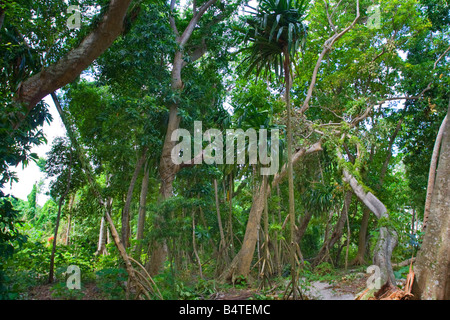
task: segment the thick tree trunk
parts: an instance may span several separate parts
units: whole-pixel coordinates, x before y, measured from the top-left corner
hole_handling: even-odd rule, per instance
[[[313,215],[312,211],[306,211],[302,218],[301,219],[300,224],[297,230],[296,235],[296,241],[300,246],[300,243],[305,233],[309,223]]]
[[[363,214],[360,228],[359,232],[358,245],[358,251],[356,256],[352,262],[350,263],[353,265],[364,265],[365,263],[366,244],[367,242],[367,234],[370,217],[370,211],[367,207],[363,209]]]
[[[179,128],[180,118],[178,115],[178,107],[177,103],[173,103],[169,108],[169,119],[164,142],[160,162],[159,172],[161,181],[160,192],[160,200],[163,201],[172,197],[173,181],[177,172],[179,171],[180,166],[173,163],[171,156],[172,150],[176,142],[171,140],[172,134],[175,130]],[[175,35],[179,50],[175,53],[172,65],[171,80],[171,87],[173,91],[181,94],[184,87],[181,76],[181,72],[186,63],[184,59],[184,47],[188,42],[196,26],[203,15],[217,0],[209,0],[199,7],[181,35],[178,31],[173,17],[169,18],[171,26]],[[154,243],[152,256],[147,266],[150,275],[156,275],[162,267],[168,252],[166,241],[165,239],[160,239]],[[201,58],[205,52],[204,48],[197,52],[195,57],[191,56],[191,61]],[[171,0],[170,11],[174,11],[175,1]]]
[[[169,111],[169,119],[159,167],[159,172],[161,183],[159,193],[159,201],[163,201],[172,197],[173,193],[173,183],[175,176],[179,169],[179,166],[172,161],[171,153],[176,142],[172,141],[171,140],[172,133],[179,128],[180,117],[178,115],[178,109],[176,105],[172,105]],[[158,274],[166,259],[168,251],[167,244],[165,239],[159,239],[152,244],[153,249],[150,261],[147,266],[147,269],[151,276]],[[155,222],[155,228],[159,228],[157,220]],[[175,83],[177,79],[175,75],[173,80]]]
[[[450,300],[450,190],[450,121],[447,121],[443,134],[441,151],[439,161],[436,177],[436,183],[433,192],[428,220],[427,227],[422,245],[418,253],[414,269],[415,273],[415,281],[412,292],[416,298],[426,300],[430,299],[441,300]],[[450,113],[450,107],[449,105],[448,116]]]
[[[257,240],[258,234],[258,228],[264,207],[267,184],[267,176],[264,176],[258,192],[253,202],[249,216],[242,246],[240,250],[231,263],[225,272],[221,275],[221,279],[234,283],[237,277],[241,276],[248,277]]]
[[[24,81],[20,86],[16,94],[15,100],[26,105],[29,111],[44,97],[76,79],[80,74],[84,70],[98,57],[104,52],[123,31],[124,21],[131,0],[111,0],[107,7],[108,9],[100,21],[98,25],[77,47],[73,49],[57,62]]]
[[[373,261],[380,269],[381,282],[384,284],[395,285],[395,278],[392,267],[391,262],[392,251],[393,251],[397,243],[397,235],[395,231],[391,230],[384,226],[380,227],[380,234],[374,253]],[[344,168],[343,171],[345,181],[350,184],[355,194],[375,215],[379,219],[383,218],[386,219],[389,217],[385,206],[379,199],[370,192],[366,192],[356,179]]]
[[[424,210],[423,229],[426,228],[430,210],[432,198],[435,182],[436,174],[436,170],[439,156],[439,152],[442,141],[443,136],[448,117],[448,114],[444,119],[440,127],[435,143],[431,159],[428,182],[427,188],[426,199]]]

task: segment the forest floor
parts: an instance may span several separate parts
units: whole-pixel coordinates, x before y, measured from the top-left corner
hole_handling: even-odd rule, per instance
[[[302,293],[304,298],[310,300],[354,300],[356,295],[365,288],[368,275],[361,273],[349,273],[330,281],[321,280],[313,281],[303,281],[302,288]],[[220,289],[206,299],[214,300],[237,300],[280,299],[284,292],[279,283],[274,285],[272,289],[264,292],[258,289],[246,288],[232,288]],[[30,288],[26,297],[30,300],[60,300],[62,297],[55,297],[53,289],[54,284],[43,284]],[[96,286],[95,282],[84,283],[79,296],[66,296],[65,299],[94,300],[104,300],[105,298],[100,289]]]

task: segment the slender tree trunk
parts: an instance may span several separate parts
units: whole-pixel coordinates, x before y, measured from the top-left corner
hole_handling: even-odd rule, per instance
[[[218,188],[217,181],[218,180],[214,179],[214,183],[215,201],[217,217],[220,235],[220,242],[219,247],[220,257],[224,258],[226,263],[228,263],[228,257],[225,238],[224,232],[222,224],[222,220],[221,216],[219,199],[218,192]]]
[[[233,222],[233,201],[234,183],[233,174],[230,174],[229,179],[229,217],[228,226],[229,242],[231,257],[233,258],[235,254],[234,243]]]
[[[273,241],[274,247],[274,274],[279,275],[281,271],[281,261],[280,257],[281,255],[281,240],[278,240],[278,231],[274,231],[274,238],[275,240]],[[279,185],[276,186],[277,189],[278,205],[277,215],[277,219],[274,212],[273,216],[273,220],[272,218],[273,223],[276,223],[281,224],[281,197]]]
[[[138,260],[142,250],[142,245],[141,241],[143,240],[145,226],[146,210],[147,195],[148,191],[149,178],[149,174],[150,168],[147,162],[144,168],[144,176],[142,181],[140,199],[139,213],[138,220],[136,240],[137,240],[137,245],[135,249],[135,253]]]
[[[60,220],[62,203],[64,198],[61,196],[59,201],[57,218],[56,219],[56,224],[55,228],[53,241],[52,246],[52,250],[51,254],[50,263],[49,277],[48,282],[51,283],[54,281],[54,260],[56,251],[57,241],[58,232]]]
[[[145,148],[141,156],[137,161],[135,169],[129,186],[125,203],[122,213],[122,222],[121,239],[124,246],[128,249],[129,243],[129,239],[131,234],[130,225],[131,205],[135,184],[141,170],[146,160],[147,154],[147,148]]]
[[[203,279],[203,274],[201,261],[198,253],[197,248],[195,237],[195,218],[194,211],[192,211],[192,242],[194,254],[196,258],[198,264],[200,277],[201,278]]]
[[[426,231],[422,244],[417,256],[414,269],[416,276],[412,291],[416,298],[424,300],[432,299],[437,300],[450,300],[450,294],[450,204],[450,122],[447,120],[442,139],[442,144],[438,167],[436,175],[436,183],[433,191]],[[447,117],[450,115],[450,103],[449,105]]]
[[[99,237],[97,250],[96,255],[101,255],[105,254],[106,248],[106,231],[105,218],[104,215],[101,219],[99,234]]]
[[[64,193],[60,197],[59,201],[58,212],[56,220],[56,226],[55,226],[53,242],[51,255],[50,260],[50,266],[48,282],[52,283],[54,279],[54,262],[56,250],[58,233],[61,214],[62,205],[64,201],[64,199],[67,195],[70,190],[71,178],[71,170],[70,166],[72,165],[72,159],[70,156],[70,162],[68,170],[68,177],[66,189]]]
[[[297,281],[296,277],[297,273],[297,265],[296,261],[297,244],[295,240],[295,207],[294,188],[293,175],[292,152],[292,139],[291,116],[290,93],[291,84],[290,83],[290,56],[287,46],[284,53],[285,91],[285,101],[287,109],[287,146],[288,168],[288,180],[289,202],[290,231],[291,263],[291,278],[293,289],[293,297],[295,301],[297,298]]]
[[[71,215],[69,214],[68,216],[66,232],[65,243],[66,246],[69,245],[70,241],[71,222]]]
[[[330,238],[326,239],[320,250],[318,254],[314,260],[313,265],[316,266],[325,260],[331,257],[328,257],[329,252],[333,247],[341,238],[343,234],[345,223],[347,219],[349,208],[352,200],[353,192],[349,190],[345,194],[343,206],[339,219],[335,226]]]
[[[65,240],[65,244],[66,246],[69,245],[70,238],[71,222],[71,214],[73,206],[75,199],[75,194],[72,194],[69,201],[69,211],[67,224]]]

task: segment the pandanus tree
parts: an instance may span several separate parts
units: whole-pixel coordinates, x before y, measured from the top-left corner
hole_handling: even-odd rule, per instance
[[[256,70],[256,75],[264,74],[270,77],[274,72],[277,80],[284,79],[285,100],[287,112],[287,151],[289,198],[289,206],[291,250],[291,271],[293,288],[295,287],[296,261],[295,255],[297,251],[294,239],[295,221],[294,190],[293,179],[292,150],[291,110],[290,99],[291,77],[291,70],[292,60],[297,52],[303,47],[306,41],[307,27],[304,20],[306,16],[307,1],[303,0],[262,0],[259,4],[256,14],[247,20],[250,27],[246,39],[251,44],[242,51],[249,55],[243,60],[249,64],[247,76]],[[296,297],[296,290],[293,290],[294,298]]]

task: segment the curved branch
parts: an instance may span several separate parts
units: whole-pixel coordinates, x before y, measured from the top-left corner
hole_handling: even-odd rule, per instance
[[[44,97],[76,79],[92,62],[104,52],[123,31],[123,22],[132,0],[111,0],[107,11],[96,29],[91,32],[77,47],[73,49],[57,62],[24,81],[20,86],[16,94],[15,101],[26,105],[28,111],[32,110],[35,105]]]

